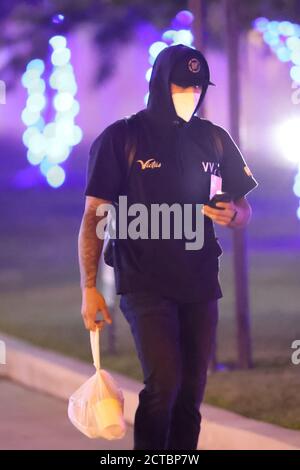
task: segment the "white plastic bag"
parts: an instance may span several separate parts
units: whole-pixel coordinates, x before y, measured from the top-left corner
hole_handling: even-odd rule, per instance
[[[126,431],[126,426],[123,415],[124,409],[124,399],[122,391],[117,385],[112,376],[106,371],[100,368],[99,328],[94,332],[90,330],[90,339],[94,365],[97,372],[75,391],[69,399],[68,410],[68,416],[73,425],[84,434],[90,438],[104,438],[110,440],[123,438]]]

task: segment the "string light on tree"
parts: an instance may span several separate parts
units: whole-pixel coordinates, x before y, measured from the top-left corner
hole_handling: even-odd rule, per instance
[[[193,13],[188,10],[183,10],[178,12],[172,22],[172,29],[169,29],[163,32],[162,36],[160,41],[157,41],[151,44],[149,48],[149,62],[151,66],[147,71],[145,75],[146,79],[149,83],[152,71],[152,67],[158,54],[165,48],[172,45],[178,44],[182,44],[186,45],[190,47],[194,47],[192,44],[194,40],[193,34],[190,29],[194,19]],[[147,105],[148,100],[149,96],[149,91],[144,98],[145,105]]]
[[[43,75],[45,71],[45,63],[39,59],[34,59],[29,62],[22,77],[22,84],[27,90],[28,96],[25,107],[21,116],[22,120],[27,127],[23,135],[23,142],[27,149],[27,158],[30,164],[40,167],[40,171],[45,177],[49,185],[55,188],[60,187],[65,180],[65,171],[61,165],[69,156],[73,147],[82,140],[82,132],[79,126],[75,124],[75,118],[78,114],[80,109],[79,103],[75,98],[77,87],[73,68],[70,62],[71,58],[71,52],[67,45],[67,39],[63,36],[57,35],[48,40],[52,50],[50,59],[52,70],[49,78],[48,91]],[[46,123],[42,116],[45,109],[54,111],[54,121]],[[59,22],[63,20],[62,15],[58,15],[55,21]],[[47,99],[47,94],[51,96],[51,88],[54,95],[51,100]]]

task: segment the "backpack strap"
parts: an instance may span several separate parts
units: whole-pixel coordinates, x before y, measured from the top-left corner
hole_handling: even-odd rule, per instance
[[[211,131],[213,143],[214,145],[215,153],[217,157],[218,163],[220,163],[223,157],[223,152],[224,152],[222,140],[219,133],[218,129],[212,124],[211,127]]]
[[[125,146],[125,154],[127,162],[127,178],[129,177],[130,171],[135,159],[137,147],[137,132],[135,118],[136,120],[136,114],[134,114],[129,117],[125,117],[125,121],[127,128]]]
[[[136,155],[137,143],[137,134],[135,118],[135,114],[124,118],[127,128],[126,127],[125,149],[125,156],[127,160],[127,165],[126,186],[128,186],[128,181],[131,169]],[[107,265],[114,267],[115,263],[115,256],[117,256],[115,249],[118,245],[115,239],[108,238],[108,241],[104,250],[104,260]],[[118,206],[118,202],[113,205]]]
[[[223,143],[218,128],[209,120],[205,118],[201,117],[200,120],[208,129],[208,132],[211,138],[211,139],[213,146],[214,151],[217,158],[218,163],[222,162],[224,152]]]

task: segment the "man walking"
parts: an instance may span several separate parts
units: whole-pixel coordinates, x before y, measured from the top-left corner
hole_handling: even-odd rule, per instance
[[[127,196],[127,206],[133,209],[138,203],[149,209],[155,205],[184,210],[189,207],[191,216],[188,222],[183,218],[182,236],[178,237],[171,229],[168,237],[163,237],[164,229],[160,227],[155,237],[117,238],[114,248],[114,266],[116,291],[120,296],[120,308],[130,326],[143,372],[145,386],[139,395],[139,403],[134,420],[134,449],[153,450],[196,449],[200,430],[201,416],[199,409],[204,393],[208,366],[215,338],[218,315],[217,300],[223,296],[218,278],[220,257],[222,250],[215,235],[213,222],[232,229],[245,226],[251,218],[251,208],[245,196],[258,185],[239,150],[225,129],[195,115],[211,83],[208,62],[198,50],[179,44],[164,49],[157,57],[152,70],[147,107],[133,116],[136,140],[134,159],[128,173],[128,157],[125,152],[128,129],[124,118],[108,126],[97,138],[91,148],[88,168],[85,209],[79,236],[79,253],[82,294],[82,316],[87,329],[97,329],[96,314],[100,310],[106,323],[111,323],[111,318],[103,297],[96,287],[96,278],[103,242],[96,234],[96,226],[100,219],[96,214],[97,208],[105,203],[118,202],[120,196]],[[188,237],[196,223],[195,235],[199,232],[199,204],[203,204],[203,244],[196,249],[187,249]],[[217,188],[230,195],[230,202],[218,202],[216,208],[207,204]],[[148,233],[153,234],[151,222]],[[172,221],[177,217],[174,210]]]

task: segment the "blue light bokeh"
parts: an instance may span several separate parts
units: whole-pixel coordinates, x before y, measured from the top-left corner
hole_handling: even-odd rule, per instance
[[[51,187],[56,188],[60,187],[65,181],[65,170],[59,165],[68,159],[73,147],[82,140],[82,131],[79,126],[75,124],[74,119],[78,114],[81,106],[74,97],[78,91],[73,68],[70,62],[71,52],[67,45],[67,40],[64,36],[56,35],[48,41],[53,50],[50,59],[53,68],[49,80],[49,86],[54,90],[55,94],[49,105],[47,101],[46,90],[46,83],[42,76],[46,68],[44,61],[40,59],[34,59],[29,62],[22,77],[22,84],[27,90],[28,95],[26,106],[22,112],[21,119],[27,127],[23,135],[23,143],[28,148],[27,159],[30,164],[35,166],[39,165],[42,173]],[[46,107],[51,105],[54,115],[54,121],[46,123],[41,114]]]
[[[193,14],[188,10],[183,10],[178,12],[172,23],[173,27],[171,30],[170,28],[163,32],[160,41],[156,41],[150,45],[149,50],[149,63],[151,66],[147,71],[145,75],[146,80],[149,82],[151,77],[152,70],[152,66],[154,63],[156,58],[161,51],[167,47],[177,44],[182,44],[186,45],[190,47],[194,47],[193,44],[194,39],[193,35],[191,31],[191,26],[193,22],[194,18]],[[144,98],[144,104],[147,106],[149,95],[149,91]]]

